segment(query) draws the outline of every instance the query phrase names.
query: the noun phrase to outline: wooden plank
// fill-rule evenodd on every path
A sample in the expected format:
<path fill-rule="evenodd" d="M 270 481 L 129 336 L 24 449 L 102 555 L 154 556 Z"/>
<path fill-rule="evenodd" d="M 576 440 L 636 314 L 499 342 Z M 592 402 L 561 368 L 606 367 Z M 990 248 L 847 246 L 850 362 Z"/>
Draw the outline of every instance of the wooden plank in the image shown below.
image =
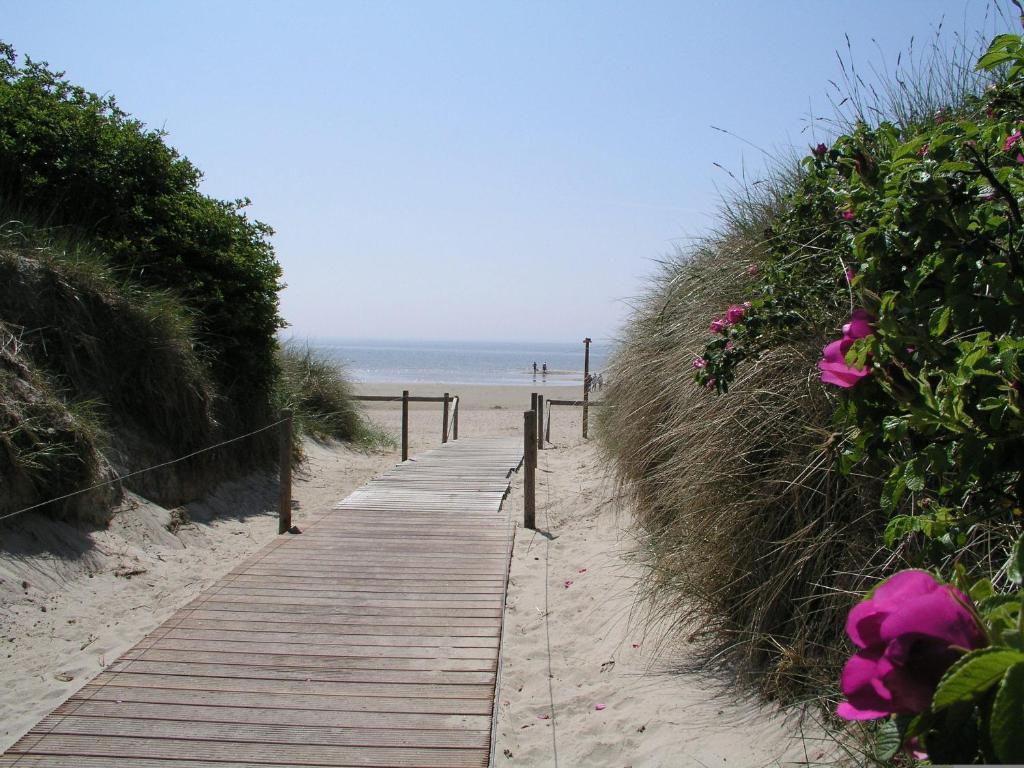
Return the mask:
<path fill-rule="evenodd" d="M 0 756 L 0 766 L 178 768 L 261 766 L 484 766 L 488 762 L 503 601 L 511 545 L 509 520 L 498 513 L 522 454 L 518 441 L 504 438 L 461 440 L 409 460 L 375 479 L 304 529 L 303 535 L 282 537 L 247 559 L 123 655 Z"/>

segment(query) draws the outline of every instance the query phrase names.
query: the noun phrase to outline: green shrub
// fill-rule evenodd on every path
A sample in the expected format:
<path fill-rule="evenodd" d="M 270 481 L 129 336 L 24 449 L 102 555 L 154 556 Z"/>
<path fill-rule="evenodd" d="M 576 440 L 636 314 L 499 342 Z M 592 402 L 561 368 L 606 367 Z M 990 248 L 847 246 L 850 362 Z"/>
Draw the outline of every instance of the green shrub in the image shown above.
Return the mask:
<path fill-rule="evenodd" d="M 829 147 L 822 145 L 775 183 L 753 185 L 723 214 L 721 231 L 667 262 L 630 323 L 614 358 L 601 421 L 601 439 L 637 504 L 650 569 L 647 591 L 689 630 L 701 626 L 710 641 L 709 659 L 726 662 L 772 695 L 821 697 L 835 688 L 842 656 L 841 628 L 854 594 L 903 565 L 953 563 L 1004 586 L 1000 568 L 1020 526 L 1019 301 L 1015 257 L 1021 245 L 1018 212 L 1024 163 L 1007 141 L 1024 121 L 1014 39 L 1003 37 L 985 62 L 1003 70 L 971 73 L 962 66 L 964 52 L 922 86 L 899 79 L 872 104 L 854 92 L 852 116 L 890 115 L 873 126 L 857 120 Z M 853 345 L 848 363 L 870 365 L 871 373 L 845 395 L 822 383 L 816 362 L 858 306 L 872 313 L 874 335 Z M 714 323 L 731 308 L 732 322 Z"/>
<path fill-rule="evenodd" d="M 870 373 L 836 401 L 837 459 L 841 470 L 885 478 L 880 504 L 892 517 L 885 531 L 886 545 L 904 544 L 902 555 L 912 564 L 935 565 L 954 558 L 964 565 L 1003 559 L 1016 536 L 1024 493 L 1024 417 L 1021 412 L 1021 364 L 1024 347 L 1024 274 L 1020 201 L 1024 195 L 1024 96 L 1024 49 L 1018 36 L 1002 35 L 978 65 L 987 71 L 1002 67 L 1005 74 L 978 99 L 904 130 L 886 122 L 874 128 L 862 125 L 804 160 L 804 173 L 785 214 L 775 223 L 772 253 L 766 261 L 751 310 L 705 349 L 697 381 L 726 392 L 739 364 L 811 326 L 819 328 L 863 306 L 873 319 L 873 334 L 853 344 L 847 363 Z M 816 258 L 793 259 L 813 249 Z"/>
<path fill-rule="evenodd" d="M 193 311 L 197 339 L 204 346 L 223 397 L 218 415 L 228 434 L 263 425 L 271 417 L 270 402 L 276 376 L 275 333 L 283 325 L 276 307 L 281 272 L 268 239 L 271 229 L 244 216 L 247 200 L 219 201 L 199 193 L 200 171 L 165 143 L 163 132 L 149 130 L 118 108 L 112 97 L 100 97 L 68 82 L 62 74 L 30 60 L 18 68 L 12 47 L 0 43 L 0 197 L 8 210 L 15 206 L 33 221 L 68 228 L 87 238 L 125 278 L 146 288 L 174 291 Z"/>

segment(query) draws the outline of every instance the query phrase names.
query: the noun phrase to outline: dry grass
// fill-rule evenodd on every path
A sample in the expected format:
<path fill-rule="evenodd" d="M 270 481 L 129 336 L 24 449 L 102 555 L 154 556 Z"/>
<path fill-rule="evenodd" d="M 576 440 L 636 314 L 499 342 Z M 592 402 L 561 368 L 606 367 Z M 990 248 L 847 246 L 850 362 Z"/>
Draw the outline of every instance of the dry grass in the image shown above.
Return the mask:
<path fill-rule="evenodd" d="M 868 575 L 882 568 L 877 551 L 880 518 L 877 489 L 871 480 L 843 478 L 833 469 L 830 397 L 818 381 L 816 362 L 832 328 L 808 328 L 804 338 L 766 352 L 758 361 L 746 363 L 726 396 L 695 385 L 691 363 L 710 338 L 708 323 L 729 304 L 745 300 L 751 279 L 746 271 L 764 253 L 763 235 L 789 183 L 783 176 L 740 199 L 726 214 L 726 229 L 662 265 L 612 361 L 605 399 L 613 405 L 601 415 L 600 432 L 605 449 L 615 461 L 621 481 L 638 502 L 638 521 L 646 535 L 647 593 L 655 605 L 689 633 L 695 625 L 704 628 L 708 660 L 725 664 L 769 694 L 789 697 L 834 686 L 843 616 Z"/>

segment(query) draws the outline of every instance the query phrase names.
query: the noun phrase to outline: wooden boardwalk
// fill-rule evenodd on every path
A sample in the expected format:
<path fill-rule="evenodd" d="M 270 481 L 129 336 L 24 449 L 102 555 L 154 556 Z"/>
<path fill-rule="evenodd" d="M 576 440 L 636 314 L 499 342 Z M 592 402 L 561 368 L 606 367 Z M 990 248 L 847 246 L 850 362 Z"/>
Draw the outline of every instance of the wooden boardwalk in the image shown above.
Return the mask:
<path fill-rule="evenodd" d="M 505 438 L 463 439 L 413 458 L 359 489 L 299 535 L 280 536 L 170 618 L 37 725 L 0 758 L 0 766 L 84 768 L 241 768 L 245 766 L 484 766 L 488 765 L 499 645 L 512 533 L 507 516 L 498 512 L 512 472 L 522 458 L 522 441 Z"/>

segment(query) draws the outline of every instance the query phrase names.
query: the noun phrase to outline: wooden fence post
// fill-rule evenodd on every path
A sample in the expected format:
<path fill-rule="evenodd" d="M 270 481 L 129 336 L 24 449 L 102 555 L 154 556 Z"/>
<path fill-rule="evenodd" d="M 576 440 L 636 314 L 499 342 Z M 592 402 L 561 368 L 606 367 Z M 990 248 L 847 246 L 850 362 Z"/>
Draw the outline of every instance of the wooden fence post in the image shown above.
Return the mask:
<path fill-rule="evenodd" d="M 459 406 L 460 400 L 458 396 L 455 397 L 453 420 L 453 432 L 452 439 L 456 441 L 458 440 L 459 410 Z"/>
<path fill-rule="evenodd" d="M 532 410 L 524 412 L 524 527 L 535 530 L 535 474 L 537 441 L 536 437 L 537 423 L 537 412 Z"/>
<path fill-rule="evenodd" d="M 551 422 L 553 410 L 552 406 L 549 405 L 548 408 L 547 420 L 547 424 L 545 430 L 545 441 L 550 443 L 550 438 Z"/>
<path fill-rule="evenodd" d="M 408 461 L 408 442 L 409 420 L 409 390 L 404 390 L 402 396 L 402 433 L 401 437 L 402 443 L 402 461 Z"/>
<path fill-rule="evenodd" d="M 279 534 L 283 534 L 291 530 L 291 471 L 292 449 L 292 423 L 293 413 L 290 409 L 286 409 L 281 412 L 281 421 L 279 435 Z"/>
<path fill-rule="evenodd" d="M 588 436 L 588 406 L 590 382 L 589 367 L 589 350 L 591 342 L 591 338 L 587 337 L 583 341 L 585 348 L 584 387 L 583 388 L 582 435 L 585 440 Z"/>
<path fill-rule="evenodd" d="M 442 444 L 448 443 L 449 417 L 449 412 L 450 394 L 446 391 L 443 396 L 443 412 L 442 435 Z"/>
<path fill-rule="evenodd" d="M 544 446 L 544 395 L 539 393 L 537 401 L 537 446 L 538 450 L 543 450 Z"/>

